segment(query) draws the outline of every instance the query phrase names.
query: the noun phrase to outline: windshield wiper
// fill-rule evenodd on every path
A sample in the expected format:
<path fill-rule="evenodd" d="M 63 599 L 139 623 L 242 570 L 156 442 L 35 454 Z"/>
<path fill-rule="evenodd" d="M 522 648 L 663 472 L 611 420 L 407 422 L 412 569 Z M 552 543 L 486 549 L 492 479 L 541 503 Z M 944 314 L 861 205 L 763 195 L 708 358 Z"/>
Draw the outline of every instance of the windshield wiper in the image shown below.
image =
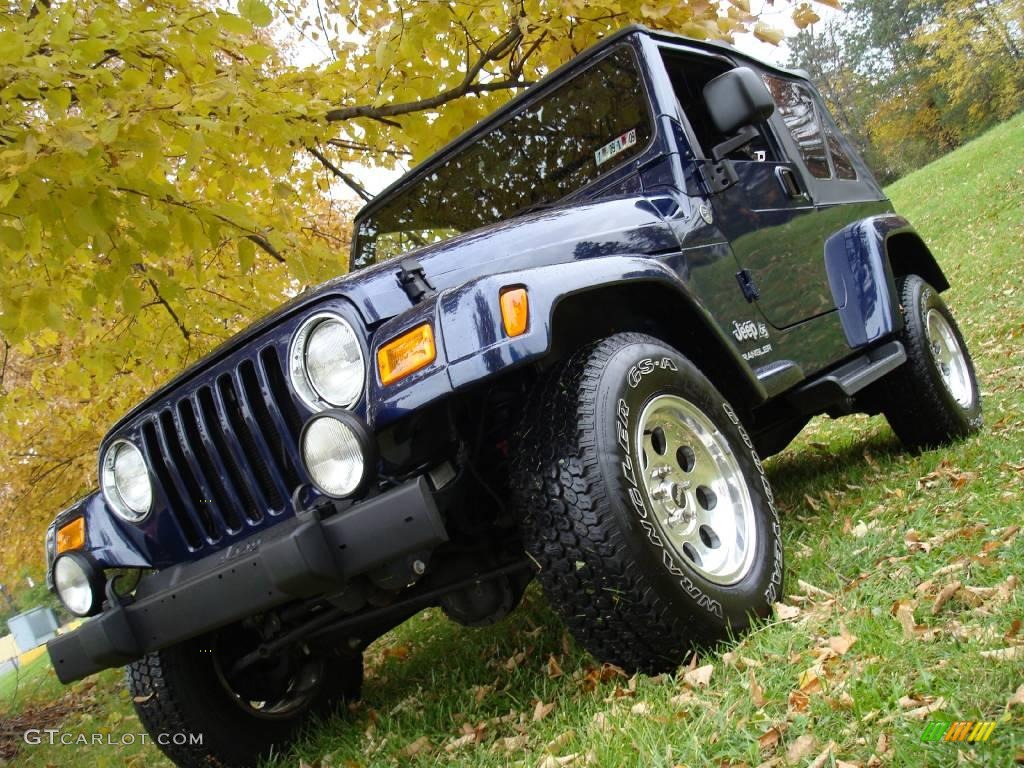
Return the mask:
<path fill-rule="evenodd" d="M 546 202 L 539 202 L 531 204 L 517 210 L 510 215 L 509 218 L 514 218 L 529 213 L 561 206 L 562 201 L 548 201 Z"/>

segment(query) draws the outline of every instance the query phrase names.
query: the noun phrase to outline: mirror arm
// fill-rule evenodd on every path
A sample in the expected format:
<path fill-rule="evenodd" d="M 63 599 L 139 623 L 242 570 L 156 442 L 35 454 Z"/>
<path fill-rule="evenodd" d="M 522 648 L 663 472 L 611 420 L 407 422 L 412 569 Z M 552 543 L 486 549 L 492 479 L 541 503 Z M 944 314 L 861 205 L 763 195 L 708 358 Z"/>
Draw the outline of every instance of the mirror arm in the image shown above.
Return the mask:
<path fill-rule="evenodd" d="M 726 156 L 737 149 L 748 144 L 758 137 L 758 133 L 755 127 L 749 125 L 743 127 L 735 136 L 720 143 L 711 150 L 711 156 L 713 160 L 717 162 L 722 160 Z"/>

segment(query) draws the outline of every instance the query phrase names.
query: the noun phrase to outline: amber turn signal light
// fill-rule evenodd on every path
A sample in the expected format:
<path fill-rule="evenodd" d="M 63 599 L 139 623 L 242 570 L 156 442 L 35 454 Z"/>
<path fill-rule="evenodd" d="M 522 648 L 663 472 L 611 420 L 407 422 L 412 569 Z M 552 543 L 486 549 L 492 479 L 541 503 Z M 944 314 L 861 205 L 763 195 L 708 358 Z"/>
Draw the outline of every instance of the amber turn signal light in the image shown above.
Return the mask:
<path fill-rule="evenodd" d="M 56 538 L 56 553 L 59 554 L 73 550 L 82 549 L 85 544 L 85 524 L 84 517 L 79 517 L 59 528 Z"/>
<path fill-rule="evenodd" d="M 423 324 L 407 332 L 384 345 L 378 350 L 377 357 L 378 367 L 382 383 L 388 385 L 430 364 L 436 357 L 436 349 L 432 329 L 429 324 Z"/>
<path fill-rule="evenodd" d="M 526 331 L 528 324 L 529 309 L 527 293 L 526 289 L 522 287 L 504 288 L 500 294 L 500 303 L 504 329 L 508 337 L 514 337 L 522 334 Z"/>

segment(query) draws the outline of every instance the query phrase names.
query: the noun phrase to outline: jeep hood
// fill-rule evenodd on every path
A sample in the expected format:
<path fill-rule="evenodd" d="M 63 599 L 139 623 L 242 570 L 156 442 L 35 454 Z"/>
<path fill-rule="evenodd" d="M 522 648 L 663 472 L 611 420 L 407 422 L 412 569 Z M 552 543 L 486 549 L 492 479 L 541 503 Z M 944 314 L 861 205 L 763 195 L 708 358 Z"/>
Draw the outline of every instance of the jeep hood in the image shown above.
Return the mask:
<path fill-rule="evenodd" d="M 279 321 L 329 297 L 343 297 L 355 305 L 366 325 L 372 327 L 409 309 L 414 305 L 399 282 L 400 261 L 415 259 L 422 268 L 426 278 L 438 292 L 481 276 L 562 262 L 622 254 L 640 255 L 678 251 L 678 241 L 646 197 L 628 197 L 550 208 L 506 220 L 406 253 L 401 256 L 339 277 L 304 292 L 241 331 L 155 391 L 116 423 L 108 435 L 217 361 L 272 329 Z"/>

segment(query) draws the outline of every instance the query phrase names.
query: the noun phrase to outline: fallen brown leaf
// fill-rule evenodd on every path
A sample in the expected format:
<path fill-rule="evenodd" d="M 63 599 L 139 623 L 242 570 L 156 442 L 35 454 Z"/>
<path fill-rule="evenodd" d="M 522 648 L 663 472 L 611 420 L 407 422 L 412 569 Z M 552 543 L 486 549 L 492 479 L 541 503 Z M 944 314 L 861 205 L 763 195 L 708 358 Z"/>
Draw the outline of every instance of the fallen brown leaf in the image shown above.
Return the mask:
<path fill-rule="evenodd" d="M 857 637 L 849 633 L 845 627 L 841 626 L 840 631 L 840 635 L 829 638 L 828 643 L 831 650 L 840 656 L 845 655 L 857 640 Z"/>
<path fill-rule="evenodd" d="M 538 768 L 557 768 L 574 764 L 579 758 L 578 754 L 573 753 L 569 755 L 558 757 L 549 755 L 542 759 L 538 765 Z"/>
<path fill-rule="evenodd" d="M 801 614 L 800 608 L 780 603 L 775 603 L 773 607 L 777 618 L 784 621 L 794 619 Z"/>
<path fill-rule="evenodd" d="M 1013 696 L 1007 701 L 1007 709 L 1017 706 L 1024 706 L 1024 683 L 1017 688 L 1017 689 Z"/>
<path fill-rule="evenodd" d="M 751 699 L 756 707 L 760 708 L 764 706 L 766 702 L 763 689 L 758 683 L 754 674 L 753 669 L 749 669 L 748 673 Z"/>
<path fill-rule="evenodd" d="M 835 749 L 836 745 L 834 741 L 830 741 L 823 751 L 811 762 L 808 764 L 808 768 L 823 768 Z"/>
<path fill-rule="evenodd" d="M 902 602 L 897 605 L 895 615 L 902 627 L 905 639 L 913 639 L 916 637 L 917 625 L 914 615 L 912 605 Z"/>
<path fill-rule="evenodd" d="M 669 702 L 674 706 L 681 707 L 699 703 L 700 700 L 694 695 L 687 691 L 681 693 L 670 698 Z"/>
<path fill-rule="evenodd" d="M 980 652 L 981 657 L 991 659 L 1002 661 L 1010 661 L 1018 659 L 1024 659 L 1024 647 L 1020 646 L 1013 646 L 1007 648 L 984 651 Z"/>
<path fill-rule="evenodd" d="M 760 750 L 763 752 L 775 749 L 780 741 L 781 733 L 777 727 L 772 727 L 759 737 L 758 741 Z"/>
<path fill-rule="evenodd" d="M 563 676 L 564 673 L 553 653 L 548 657 L 547 666 L 547 673 L 550 678 L 554 679 Z"/>
<path fill-rule="evenodd" d="M 833 595 L 825 590 L 818 587 L 803 580 L 798 580 L 798 586 L 803 590 L 805 594 L 812 595 L 817 595 L 829 598 L 833 597 Z"/>
<path fill-rule="evenodd" d="M 938 615 L 942 608 L 956 593 L 962 586 L 960 581 L 953 581 L 942 588 L 936 597 L 931 608 L 931 612 L 933 616 Z"/>
<path fill-rule="evenodd" d="M 474 687 L 474 699 L 477 704 L 481 703 L 485 697 L 494 691 L 494 685 L 480 685 Z"/>
<path fill-rule="evenodd" d="M 505 669 L 509 671 L 513 671 L 519 667 L 525 660 L 526 656 L 526 652 L 518 652 L 508 659 L 504 664 Z"/>
<path fill-rule="evenodd" d="M 928 715 L 945 707 L 945 698 L 939 697 L 932 702 L 910 710 L 902 714 L 902 717 L 917 719 L 922 719 Z M 891 722 L 901 715 L 893 714 L 879 720 L 880 723 L 884 723 Z"/>
<path fill-rule="evenodd" d="M 1003 637 L 1008 640 L 1011 640 L 1019 634 L 1022 624 L 1021 619 L 1014 619 L 1011 623 L 1010 627 Z"/>
<path fill-rule="evenodd" d="M 574 730 L 569 730 L 559 735 L 548 743 L 545 747 L 545 751 L 553 755 L 561 751 L 564 746 L 574 738 L 575 738 L 576 734 Z"/>
<path fill-rule="evenodd" d="M 517 734 L 519 735 L 501 738 L 497 743 L 505 753 L 511 753 L 520 751 L 528 745 L 529 737 L 525 734 Z"/>
<path fill-rule="evenodd" d="M 714 669 L 713 665 L 708 664 L 688 671 L 684 674 L 683 679 L 684 683 L 694 688 L 707 688 Z"/>
<path fill-rule="evenodd" d="M 534 722 L 538 722 L 548 715 L 552 711 L 555 706 L 555 701 L 547 704 L 538 699 L 534 709 L 532 719 Z"/>
<path fill-rule="evenodd" d="M 421 737 L 410 743 L 400 751 L 400 754 L 405 757 L 412 757 L 422 752 L 431 748 L 431 743 L 428 737 L 422 735 Z"/>
<path fill-rule="evenodd" d="M 813 736 L 809 734 L 803 734 L 788 745 L 786 752 L 786 759 L 787 763 L 794 764 L 801 762 L 815 749 L 815 740 Z"/>
<path fill-rule="evenodd" d="M 445 751 L 450 753 L 458 750 L 473 743 L 477 740 L 477 734 L 473 732 L 456 738 L 448 742 L 445 746 Z"/>

